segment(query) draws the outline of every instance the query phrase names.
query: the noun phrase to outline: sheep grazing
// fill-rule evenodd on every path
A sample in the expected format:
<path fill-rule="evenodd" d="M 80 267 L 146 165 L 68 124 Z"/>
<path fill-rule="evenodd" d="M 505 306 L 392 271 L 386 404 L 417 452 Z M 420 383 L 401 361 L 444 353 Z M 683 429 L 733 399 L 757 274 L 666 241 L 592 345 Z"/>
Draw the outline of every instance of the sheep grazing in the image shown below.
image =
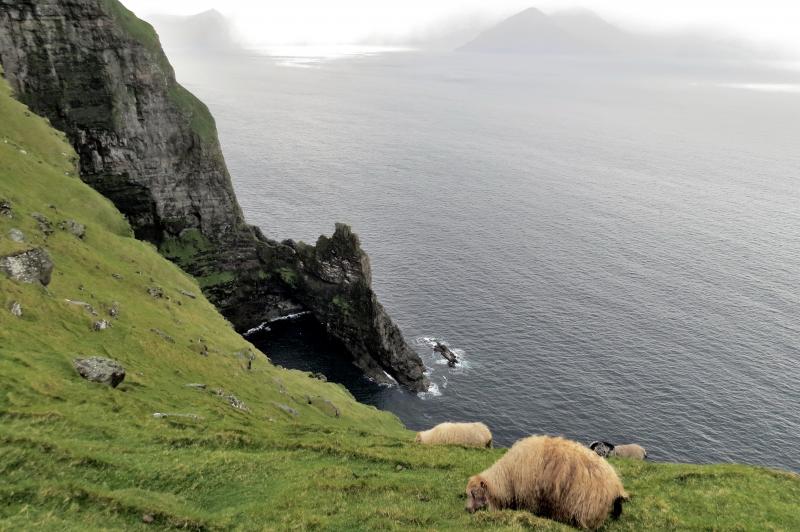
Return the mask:
<path fill-rule="evenodd" d="M 643 460 L 647 458 L 647 452 L 643 447 L 637 444 L 627 444 L 615 445 L 611 443 L 602 441 L 594 441 L 589 446 L 590 449 L 600 456 L 605 458 L 613 456 L 624 458 Z"/>
<path fill-rule="evenodd" d="M 591 450 L 576 442 L 556 437 L 534 436 L 520 440 L 501 458 L 492 466 L 483 472 L 470 478 L 466 488 L 467 500 L 466 509 L 471 512 L 487 507 L 491 510 L 514 509 L 526 509 L 539 516 L 553 519 L 572 526 L 592 530 L 601 526 L 611 513 L 615 519 L 622 513 L 622 504 L 628 497 L 621 482 L 612 466 Z"/>
<path fill-rule="evenodd" d="M 639 460 L 643 460 L 647 458 L 647 452 L 643 447 L 637 444 L 624 444 L 622 445 L 617 445 L 614 447 L 611 455 L 619 457 Z"/>
<path fill-rule="evenodd" d="M 456 423 L 446 422 L 438 425 L 429 430 L 418 432 L 415 439 L 417 443 L 432 445 L 436 444 L 455 445 L 460 445 L 474 447 L 483 447 L 490 448 L 492 445 L 492 435 L 488 427 L 482 423 Z"/>

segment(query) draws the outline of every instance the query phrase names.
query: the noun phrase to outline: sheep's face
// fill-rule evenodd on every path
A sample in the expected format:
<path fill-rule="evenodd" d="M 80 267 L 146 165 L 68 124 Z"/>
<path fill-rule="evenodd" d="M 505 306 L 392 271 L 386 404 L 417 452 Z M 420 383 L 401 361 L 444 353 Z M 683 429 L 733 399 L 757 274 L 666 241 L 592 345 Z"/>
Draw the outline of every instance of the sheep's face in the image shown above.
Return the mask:
<path fill-rule="evenodd" d="M 422 443 L 422 437 L 421 433 L 418 432 L 415 437 L 415 443 Z"/>
<path fill-rule="evenodd" d="M 488 484 L 479 476 L 474 476 L 468 482 L 466 490 L 467 499 L 466 510 L 472 513 L 488 506 Z"/>

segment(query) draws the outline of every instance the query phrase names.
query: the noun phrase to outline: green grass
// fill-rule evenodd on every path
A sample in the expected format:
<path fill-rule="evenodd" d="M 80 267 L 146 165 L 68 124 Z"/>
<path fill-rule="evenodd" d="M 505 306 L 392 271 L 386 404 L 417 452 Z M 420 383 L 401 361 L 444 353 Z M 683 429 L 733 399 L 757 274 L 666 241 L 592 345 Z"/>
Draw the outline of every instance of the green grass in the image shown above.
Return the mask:
<path fill-rule="evenodd" d="M 129 35 L 147 49 L 156 55 L 165 62 L 167 62 L 166 57 L 163 52 L 158 35 L 154 28 L 148 23 L 140 19 L 117 0 L 100 0 L 101 4 L 114 19 L 117 24 Z"/>
<path fill-rule="evenodd" d="M 216 145 L 217 141 L 217 132 L 215 120 L 206 105 L 185 88 L 177 83 L 169 89 L 169 97 L 190 121 L 190 125 L 192 129 L 205 143 Z"/>
<path fill-rule="evenodd" d="M 161 254 L 180 265 L 189 264 L 199 254 L 207 252 L 211 249 L 211 243 L 198 229 L 192 228 L 184 230 L 178 238 L 169 239 L 161 245 L 159 250 Z"/>
<path fill-rule="evenodd" d="M 515 511 L 469 514 L 463 511 L 465 481 L 502 455 L 502 449 L 425 448 L 412 444 L 413 436 L 394 416 L 357 403 L 343 387 L 316 380 L 303 373 L 276 368 L 259 354 L 248 372 L 246 352 L 256 349 L 238 335 L 205 299 L 182 296 L 182 289 L 200 295 L 198 283 L 159 255 L 152 246 L 134 240 L 127 223 L 111 204 L 75 177 L 75 156 L 63 136 L 10 97 L 6 83 L 0 83 L 0 199 L 12 200 L 15 218 L 0 217 L 0 254 L 45 245 L 55 262 L 55 272 L 49 288 L 0 280 L 0 530 L 72 530 L 180 528 L 199 530 L 466 530 L 567 530 L 555 523 Z M 614 461 L 632 498 L 621 520 L 609 524 L 607 530 L 800 530 L 800 479 L 795 475 L 739 465 L 702 466 Z M 107 356 L 122 361 L 129 373 L 117 390 L 83 381 L 70 366 L 73 358 L 88 355 Z M 59 230 L 45 240 L 30 213 L 41 212 L 55 222 L 73 218 L 88 227 L 84 241 Z M 91 332 L 94 316 L 65 299 L 86 301 L 102 316 L 117 301 L 120 312 L 109 331 Z M 331 400 L 342 414 L 338 418 L 310 403 L 307 397 Z M 248 411 L 235 410 L 216 388 L 243 400 Z M 14 244 L 6 235 L 11 228 L 22 229 L 29 241 Z M 17 319 L 7 310 L 13 300 L 22 303 L 24 315 Z M 152 298 L 146 289 L 160 286 L 167 298 Z M 196 416 L 153 418 L 155 411 Z M 187 383 L 206 383 L 208 390 L 188 389 Z M 151 329 L 161 330 L 175 340 L 172 344 Z M 144 513 L 154 518 L 152 525 L 142 523 Z M 295 409 L 297 416 L 285 412 L 280 405 Z"/>
<path fill-rule="evenodd" d="M 277 270 L 280 277 L 283 282 L 289 286 L 296 287 L 298 280 L 298 274 L 296 270 L 286 267 Z"/>
<path fill-rule="evenodd" d="M 166 75 L 174 77 L 173 69 L 162 49 L 159 37 L 152 25 L 140 19 L 123 5 L 119 0 L 100 0 L 101 4 L 114 19 L 117 24 L 127 35 L 140 44 L 152 54 Z M 217 145 L 217 133 L 215 121 L 207 106 L 186 89 L 173 80 L 168 93 L 170 99 L 189 120 L 191 129 L 207 144 Z"/>

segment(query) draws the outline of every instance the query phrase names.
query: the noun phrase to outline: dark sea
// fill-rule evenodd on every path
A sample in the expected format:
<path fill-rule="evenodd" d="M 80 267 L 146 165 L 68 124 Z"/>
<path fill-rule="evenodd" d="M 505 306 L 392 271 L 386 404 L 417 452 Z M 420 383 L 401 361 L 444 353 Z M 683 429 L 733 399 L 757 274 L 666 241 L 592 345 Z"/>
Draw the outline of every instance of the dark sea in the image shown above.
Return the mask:
<path fill-rule="evenodd" d="M 368 382 L 309 320 L 284 321 L 252 339 L 279 365 L 322 372 L 345 385 L 361 401 L 395 413 L 413 430 L 448 420 L 485 421 L 503 447 L 528 434 L 560 434 L 586 443 L 596 439 L 645 445 L 652 460 L 702 463 L 735 461 L 800 471 L 800 154 L 800 72 L 742 65 L 662 64 L 576 59 L 543 59 L 404 52 L 305 55 L 289 53 L 197 57 L 173 56 L 179 79 L 209 105 L 217 120 L 223 147 L 246 218 L 272 238 L 314 241 L 340 221 L 351 224 L 371 257 L 376 293 L 428 367 L 434 388 L 421 396 Z M 433 340 L 444 341 L 463 357 L 463 364 L 452 369 L 431 350 Z"/>

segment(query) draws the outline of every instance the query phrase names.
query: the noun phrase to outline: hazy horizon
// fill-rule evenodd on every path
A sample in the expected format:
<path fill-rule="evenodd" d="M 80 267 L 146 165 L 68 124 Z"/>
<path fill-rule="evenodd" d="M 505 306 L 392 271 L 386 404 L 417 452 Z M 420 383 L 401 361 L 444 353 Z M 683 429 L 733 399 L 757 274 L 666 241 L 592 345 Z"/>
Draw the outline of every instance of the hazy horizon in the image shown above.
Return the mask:
<path fill-rule="evenodd" d="M 361 0 L 344 0 L 335 4 L 316 0 L 304 0 L 297 2 L 273 2 L 253 4 L 244 0 L 203 0 L 199 1 L 175 0 L 167 4 L 153 0 L 124 0 L 125 5 L 144 18 L 162 15 L 190 15 L 213 9 L 230 18 L 240 39 L 250 45 L 283 45 L 360 44 L 366 42 L 409 43 L 460 32 L 466 35 L 483 29 L 529 7 L 536 7 L 547 13 L 566 10 L 588 9 L 625 30 L 648 33 L 698 33 L 726 39 L 734 38 L 746 41 L 751 45 L 793 55 L 800 55 L 800 34 L 796 30 L 794 21 L 800 17 L 800 5 L 784 0 L 768 0 L 761 2 L 741 2 L 734 4 L 713 0 L 691 2 L 684 0 L 668 3 L 643 3 L 630 0 L 546 0 L 535 2 L 527 0 L 501 0 L 488 7 L 475 0 L 444 0 L 433 4 L 419 0 L 372 2 Z"/>

